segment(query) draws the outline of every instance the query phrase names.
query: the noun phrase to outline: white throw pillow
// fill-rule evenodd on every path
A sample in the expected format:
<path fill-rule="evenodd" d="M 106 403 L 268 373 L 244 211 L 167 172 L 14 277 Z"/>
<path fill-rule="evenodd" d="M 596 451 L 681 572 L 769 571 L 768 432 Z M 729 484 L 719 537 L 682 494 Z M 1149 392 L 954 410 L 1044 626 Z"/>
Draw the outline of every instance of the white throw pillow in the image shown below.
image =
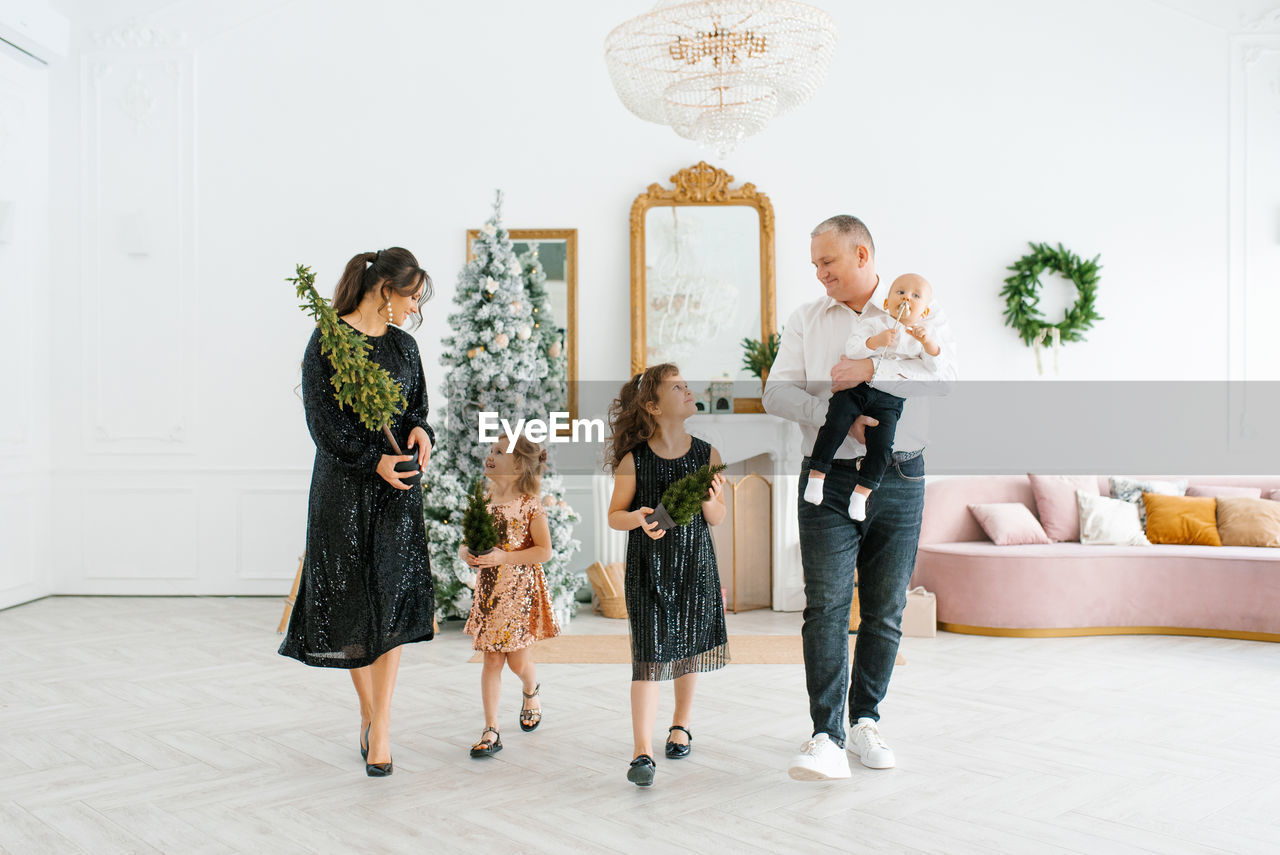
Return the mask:
<path fill-rule="evenodd" d="M 1138 507 L 1131 502 L 1089 494 L 1083 491 L 1077 491 L 1077 501 L 1080 518 L 1081 543 L 1087 545 L 1150 545 L 1139 520 Z"/>

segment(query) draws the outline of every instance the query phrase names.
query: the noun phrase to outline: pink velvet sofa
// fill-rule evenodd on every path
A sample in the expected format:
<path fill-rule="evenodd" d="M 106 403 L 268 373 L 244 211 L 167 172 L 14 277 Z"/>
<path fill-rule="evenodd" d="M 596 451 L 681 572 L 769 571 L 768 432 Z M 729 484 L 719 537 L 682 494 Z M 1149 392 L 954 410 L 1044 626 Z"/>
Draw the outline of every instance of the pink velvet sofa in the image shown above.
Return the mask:
<path fill-rule="evenodd" d="M 1280 642 L 1280 548 L 1165 545 L 1139 546 L 1089 546 L 1074 542 L 1039 545 L 997 546 L 991 543 L 967 507 L 974 503 L 1022 502 L 1034 513 L 1037 508 L 1027 476 L 963 476 L 930 481 L 927 486 L 919 550 L 912 586 L 922 585 L 936 594 L 939 628 L 977 634 L 1015 636 L 1053 636 L 1150 633 L 1215 636 Z M 1280 487 L 1280 477 L 1188 477 L 1189 484 L 1257 486 L 1265 492 Z M 1099 477 L 1101 495 L 1110 495 L 1107 477 Z"/>

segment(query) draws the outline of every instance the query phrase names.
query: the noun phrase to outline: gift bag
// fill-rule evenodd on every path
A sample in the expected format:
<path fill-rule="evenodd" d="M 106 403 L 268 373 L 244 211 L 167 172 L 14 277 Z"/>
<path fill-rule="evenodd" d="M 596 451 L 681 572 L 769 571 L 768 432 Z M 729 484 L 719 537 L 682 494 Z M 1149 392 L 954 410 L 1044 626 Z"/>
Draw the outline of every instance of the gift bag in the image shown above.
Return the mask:
<path fill-rule="evenodd" d="M 903 635 L 913 637 L 935 637 L 937 625 L 935 595 L 921 586 L 907 590 L 907 602 L 903 614 L 901 627 Z"/>

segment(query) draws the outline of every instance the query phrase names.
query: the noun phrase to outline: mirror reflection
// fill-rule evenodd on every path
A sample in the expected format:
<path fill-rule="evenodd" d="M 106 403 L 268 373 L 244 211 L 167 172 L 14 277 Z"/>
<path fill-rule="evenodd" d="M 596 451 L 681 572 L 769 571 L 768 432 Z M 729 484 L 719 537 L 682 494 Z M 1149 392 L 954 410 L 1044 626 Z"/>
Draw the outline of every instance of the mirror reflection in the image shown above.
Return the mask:
<path fill-rule="evenodd" d="M 535 289 L 545 291 L 548 304 L 548 317 L 534 321 L 546 341 L 550 367 L 560 375 L 556 378 L 564 390 L 563 401 L 571 419 L 577 417 L 576 370 L 576 229 L 509 229 L 508 233 L 516 256 L 525 272 L 525 285 L 535 303 L 539 302 Z M 471 260 L 474 255 L 473 249 L 478 230 L 468 230 L 467 259 Z"/>
<path fill-rule="evenodd" d="M 732 379 L 749 379 L 751 375 L 742 367 L 742 337 L 758 338 L 761 334 L 760 267 L 760 223 L 757 209 L 745 206 L 668 206 L 651 207 L 645 214 L 646 359 L 648 365 L 670 360 L 679 364 L 685 377 L 704 380 L 728 375 Z"/>

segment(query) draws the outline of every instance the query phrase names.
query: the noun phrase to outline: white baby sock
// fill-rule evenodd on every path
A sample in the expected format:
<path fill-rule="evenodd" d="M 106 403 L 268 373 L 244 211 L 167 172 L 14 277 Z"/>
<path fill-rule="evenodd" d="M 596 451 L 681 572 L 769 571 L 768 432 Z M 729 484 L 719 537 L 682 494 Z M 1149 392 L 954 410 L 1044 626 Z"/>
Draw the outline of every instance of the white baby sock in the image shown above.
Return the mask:
<path fill-rule="evenodd" d="M 824 479 L 817 479 L 810 477 L 807 482 L 806 488 L 803 497 L 806 502 L 816 505 L 820 505 L 823 501 L 824 491 Z"/>
<path fill-rule="evenodd" d="M 851 495 L 848 511 L 848 515 L 852 520 L 859 521 L 864 520 L 866 516 L 866 505 L 867 497 L 860 493 L 854 491 Z"/>

